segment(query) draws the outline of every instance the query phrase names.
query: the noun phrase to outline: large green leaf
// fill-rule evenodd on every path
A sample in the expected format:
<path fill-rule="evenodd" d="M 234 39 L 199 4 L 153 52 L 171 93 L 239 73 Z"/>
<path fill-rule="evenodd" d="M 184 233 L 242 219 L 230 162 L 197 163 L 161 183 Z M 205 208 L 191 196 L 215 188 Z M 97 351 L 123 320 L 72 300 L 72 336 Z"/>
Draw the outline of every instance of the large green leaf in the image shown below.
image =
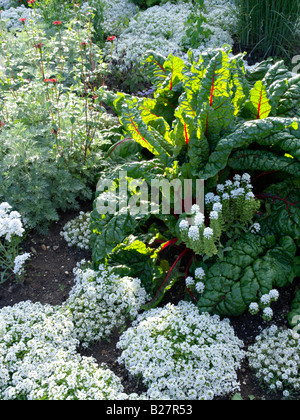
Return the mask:
<path fill-rule="evenodd" d="M 167 58 L 161 54 L 151 50 L 150 50 L 145 53 L 143 60 L 143 64 L 145 65 L 147 73 L 156 89 L 159 88 L 166 79 L 168 75 L 168 71 L 164 67 L 165 62 Z"/>
<path fill-rule="evenodd" d="M 213 108 L 219 121 L 220 128 L 224 129 L 230 125 L 234 117 L 234 107 L 231 103 L 231 95 L 230 84 L 231 74 L 228 54 L 225 51 L 219 50 L 217 54 L 211 59 L 206 69 L 206 71 L 202 79 L 197 99 L 197 114 L 200 114 L 204 104 L 207 103 Z"/>
<path fill-rule="evenodd" d="M 278 104 L 277 111 L 277 115 L 281 116 L 281 115 L 289 117 L 295 117 L 293 116 L 300 117 L 300 75 L 296 75 L 288 80 L 286 85 L 286 89 L 284 93 L 281 97 Z"/>
<path fill-rule="evenodd" d="M 232 246 L 232 251 L 225 256 L 223 260 L 219 260 L 209 268 L 206 274 L 205 286 L 205 290 L 198 302 L 199 311 L 205 312 L 216 313 L 222 316 L 239 316 L 248 309 L 249 305 L 253 302 L 257 302 L 261 295 L 269 292 L 273 287 L 282 287 L 292 282 L 295 276 L 295 272 L 294 259 L 296 251 L 296 247 L 292 239 L 288 237 L 282 237 L 279 244 L 276 244 L 275 236 L 263 237 L 247 233 L 238 239 Z"/>
<path fill-rule="evenodd" d="M 300 178 L 300 162 L 288 156 L 279 156 L 269 151 L 255 150 L 242 150 L 232 154 L 227 164 L 234 170 L 249 171 L 272 172 L 281 172 Z"/>
<path fill-rule="evenodd" d="M 218 143 L 214 151 L 210 156 L 203 170 L 200 170 L 199 177 L 203 179 L 207 179 L 217 175 L 219 171 L 223 170 L 226 166 L 230 155 L 234 150 L 247 148 L 254 142 L 260 142 L 261 144 L 265 141 L 267 141 L 270 136 L 274 135 L 291 126 L 295 128 L 298 127 L 294 120 L 289 118 L 273 118 L 269 117 L 262 120 L 248 121 L 241 125 L 231 134 L 221 139 Z"/>
<path fill-rule="evenodd" d="M 300 183 L 299 178 L 293 179 L 272 185 L 258 196 L 265 201 L 266 213 L 260 222 L 263 232 L 270 232 L 275 234 L 279 237 L 286 234 L 296 240 L 300 240 Z"/>
<path fill-rule="evenodd" d="M 122 115 L 120 119 L 125 128 L 128 133 L 135 141 L 155 155 L 159 155 L 161 159 L 165 156 L 169 156 L 173 154 L 173 145 L 171 144 L 169 135 L 164 136 L 154 127 L 144 122 L 139 109 L 139 105 L 140 105 L 136 99 L 132 99 L 131 101 L 127 101 L 122 104 Z M 147 116 L 143 116 L 148 121 L 157 121 L 160 117 L 155 116 L 147 111 Z M 165 126 L 166 131 L 167 129 L 166 122 L 162 121 Z M 151 120 L 148 115 L 153 115 Z"/>
<path fill-rule="evenodd" d="M 245 72 L 244 64 L 243 60 L 244 54 L 240 54 L 235 56 L 230 59 L 231 79 L 230 87 L 231 89 L 232 105 L 233 103 L 235 109 L 234 114 L 237 115 L 240 111 L 243 104 L 249 95 L 249 87 Z"/>

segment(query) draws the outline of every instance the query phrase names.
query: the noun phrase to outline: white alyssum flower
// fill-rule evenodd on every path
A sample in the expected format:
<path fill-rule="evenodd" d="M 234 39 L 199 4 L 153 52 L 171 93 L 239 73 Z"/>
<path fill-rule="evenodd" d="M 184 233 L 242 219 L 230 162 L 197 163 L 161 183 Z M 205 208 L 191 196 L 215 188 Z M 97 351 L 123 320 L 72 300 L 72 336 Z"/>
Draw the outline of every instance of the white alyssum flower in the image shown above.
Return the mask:
<path fill-rule="evenodd" d="M 242 181 L 249 183 L 251 182 L 251 176 L 247 173 L 243 173 L 242 177 Z"/>
<path fill-rule="evenodd" d="M 205 288 L 205 284 L 202 282 L 200 281 L 196 283 L 195 288 L 198 293 L 202 294 L 204 292 Z"/>
<path fill-rule="evenodd" d="M 189 229 L 189 223 L 185 220 L 181 220 L 181 222 L 179 224 L 179 229 L 181 230 L 185 230 Z"/>
<path fill-rule="evenodd" d="M 271 299 L 271 300 L 276 301 L 277 301 L 279 297 L 279 293 L 278 290 L 274 289 L 272 289 L 269 293 L 269 295 Z"/>
<path fill-rule="evenodd" d="M 6 324 L 4 319 L 3 316 L 0 316 L 0 341 L 1 339 L 4 335 L 6 332 Z"/>
<path fill-rule="evenodd" d="M 199 205 L 195 204 L 193 206 L 192 204 L 191 210 L 191 214 L 195 214 L 200 212 L 200 208 Z"/>
<path fill-rule="evenodd" d="M 186 286 L 189 287 L 193 286 L 195 283 L 195 279 L 193 277 L 189 276 L 185 279 Z"/>
<path fill-rule="evenodd" d="M 205 276 L 205 272 L 203 268 L 202 267 L 198 267 L 197 269 L 196 267 L 195 274 L 196 279 L 203 279 Z"/>
<path fill-rule="evenodd" d="M 125 399 L 129 398 L 123 391 L 122 384 L 115 374 L 104 366 L 98 366 L 95 360 L 89 357 L 83 357 L 77 353 L 78 341 L 74 336 L 74 326 L 70 313 L 63 308 L 26 301 L 10 307 L 5 307 L 0 310 L 0 400 L 7 400 L 24 399 L 31 400 L 98 400 Z"/>
<path fill-rule="evenodd" d="M 198 212 L 194 217 L 194 225 L 197 226 L 201 226 L 203 225 L 205 221 L 205 217 L 202 213 Z"/>
<path fill-rule="evenodd" d="M 222 211 L 222 207 L 223 207 L 221 203 L 217 202 L 216 201 L 213 205 L 213 211 L 214 211 L 218 213 Z"/>
<path fill-rule="evenodd" d="M 214 202 L 215 195 L 213 194 L 215 193 L 207 193 L 205 196 L 205 204 L 208 204 Z"/>
<path fill-rule="evenodd" d="M 17 1 L 15 0 L 0 0 L 0 10 L 6 10 L 10 8 L 18 6 L 17 5 Z"/>
<path fill-rule="evenodd" d="M 260 301 L 262 305 L 267 306 L 271 303 L 271 296 L 270 298 L 269 294 L 265 294 L 261 296 Z"/>
<path fill-rule="evenodd" d="M 273 310 L 269 307 L 267 307 L 263 309 L 263 318 L 268 321 L 270 321 L 273 317 Z"/>
<path fill-rule="evenodd" d="M 228 320 L 221 321 L 219 317 L 206 314 L 200 314 L 196 306 L 191 303 L 181 301 L 177 306 L 169 304 L 162 308 L 158 308 L 147 311 L 138 316 L 129 329 L 123 333 L 117 345 L 122 351 L 119 362 L 124 364 L 131 374 L 141 376 L 148 389 L 147 394 L 150 399 L 198 399 L 209 400 L 215 397 L 229 394 L 239 389 L 239 385 L 236 372 L 245 354 L 242 348 L 243 342 L 236 337 Z"/>
<path fill-rule="evenodd" d="M 130 20 L 138 11 L 138 7 L 134 3 L 129 0 L 114 0 L 113 2 L 109 0 L 90 0 L 83 4 L 81 10 L 84 13 L 88 7 L 92 6 L 96 8 L 101 7 L 103 15 L 103 22 L 101 23 L 102 29 L 107 37 L 113 35 L 118 36 L 127 28 Z"/>
<path fill-rule="evenodd" d="M 203 232 L 203 236 L 208 239 L 210 239 L 213 235 L 214 233 L 212 228 L 208 227 L 206 227 Z"/>
<path fill-rule="evenodd" d="M 21 217 L 19 213 L 15 211 L 11 211 L 12 207 L 6 202 L 0 203 L 0 237 L 4 238 L 6 241 L 11 242 L 13 236 L 22 237 L 25 231 Z"/>
<path fill-rule="evenodd" d="M 113 274 L 110 269 L 101 264 L 96 272 L 90 268 L 84 269 L 78 267 L 74 269 L 75 279 L 75 285 L 72 289 L 65 305 L 71 312 L 77 337 L 85 348 L 92 342 L 101 340 L 109 336 L 114 328 L 124 325 L 128 315 L 135 317 L 138 313 L 142 305 L 146 303 L 148 297 L 146 292 L 138 278 L 122 277 Z"/>
<path fill-rule="evenodd" d="M 25 253 L 16 257 L 14 263 L 15 265 L 13 271 L 15 275 L 20 276 L 24 273 L 24 265 L 27 260 L 31 257 L 31 254 L 29 253 Z"/>
<path fill-rule="evenodd" d="M 69 246 L 77 246 L 78 248 L 87 250 L 90 248 L 89 246 L 91 234 L 90 227 L 90 212 L 85 212 L 81 211 L 79 215 L 75 218 L 66 223 L 64 227 L 62 232 L 60 233 L 62 237 L 66 240 Z"/>
<path fill-rule="evenodd" d="M 259 303 L 253 302 L 249 305 L 249 311 L 252 315 L 256 315 L 259 312 L 260 308 L 258 304 Z"/>
<path fill-rule="evenodd" d="M 218 220 L 218 218 L 219 216 L 217 211 L 211 211 L 209 217 L 211 220 Z"/>
<path fill-rule="evenodd" d="M 192 240 L 195 241 L 199 240 L 200 235 L 199 234 L 199 230 L 198 226 L 190 226 L 189 229 L 188 233 L 188 237 Z"/>
<path fill-rule="evenodd" d="M 187 29 L 186 23 L 193 10 L 193 5 L 192 1 L 178 1 L 175 5 L 170 1 L 164 4 L 147 8 L 145 11 L 132 15 L 127 28 L 119 34 L 115 49 L 115 56 L 120 58 L 122 62 L 120 68 L 125 71 L 129 69 L 133 66 L 140 65 L 143 54 L 148 50 L 153 50 L 165 56 L 175 52 L 181 55 L 184 49 L 183 43 L 183 39 Z M 233 41 L 228 31 L 233 26 L 228 24 L 234 18 L 234 14 L 229 12 L 224 3 L 221 8 L 216 9 L 216 13 L 210 13 L 207 15 L 208 23 L 203 24 L 204 28 L 210 29 L 212 33 L 207 39 L 202 39 L 198 48 L 193 50 L 196 58 L 207 48 L 221 47 L 225 44 L 233 45 Z M 208 10 L 214 9 L 213 0 L 206 0 Z M 109 7 L 113 16 L 114 11 L 114 6 L 109 2 Z M 109 56 L 110 48 L 108 44 L 105 51 Z M 124 16 L 128 13 L 125 9 Z"/>
<path fill-rule="evenodd" d="M 299 393 L 300 387 L 299 361 L 300 359 L 300 336 L 290 329 L 283 329 L 273 325 L 270 328 L 263 330 L 261 334 L 257 336 L 254 344 L 249 347 L 247 354 L 250 367 L 255 370 L 256 375 L 263 384 L 271 390 L 283 392 L 283 395 L 287 397 L 291 393 Z"/>
<path fill-rule="evenodd" d="M 25 18 L 27 20 L 24 22 L 26 26 L 27 25 L 31 22 L 35 21 L 35 16 L 33 10 L 29 8 L 25 8 L 25 7 L 26 6 L 22 5 L 18 7 L 11 7 L 7 9 L 2 11 L 0 16 L 1 20 L 6 22 L 6 26 L 8 30 L 10 30 L 21 29 L 23 25 L 20 21 L 21 18 Z"/>

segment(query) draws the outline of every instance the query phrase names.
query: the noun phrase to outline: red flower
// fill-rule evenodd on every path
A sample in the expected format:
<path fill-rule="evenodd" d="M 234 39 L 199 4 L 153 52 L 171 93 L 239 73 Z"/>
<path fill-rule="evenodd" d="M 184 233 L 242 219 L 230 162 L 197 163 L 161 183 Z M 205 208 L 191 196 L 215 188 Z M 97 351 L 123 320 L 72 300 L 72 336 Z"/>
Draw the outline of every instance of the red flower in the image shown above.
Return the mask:
<path fill-rule="evenodd" d="M 62 22 L 60 21 L 54 21 L 53 24 L 58 26 L 62 24 Z"/>
<path fill-rule="evenodd" d="M 28 4 L 32 4 L 37 0 L 28 0 Z"/>
<path fill-rule="evenodd" d="M 112 42 L 116 39 L 116 36 L 111 36 L 107 38 L 107 41 Z"/>
<path fill-rule="evenodd" d="M 80 42 L 80 45 L 84 48 L 86 48 L 88 44 L 87 42 Z"/>
<path fill-rule="evenodd" d="M 43 80 L 45 81 L 43 82 L 48 83 L 54 83 L 54 84 L 58 82 L 58 79 L 54 78 L 47 78 Z"/>
<path fill-rule="evenodd" d="M 45 44 L 41 43 L 37 43 L 35 46 L 36 49 L 42 49 L 42 46 Z"/>
<path fill-rule="evenodd" d="M 0 128 L 2 128 L 2 125 L 3 127 L 5 123 L 1 121 L 0 122 Z"/>
<path fill-rule="evenodd" d="M 23 23 L 28 19 L 26 18 L 20 18 L 19 21 Z"/>

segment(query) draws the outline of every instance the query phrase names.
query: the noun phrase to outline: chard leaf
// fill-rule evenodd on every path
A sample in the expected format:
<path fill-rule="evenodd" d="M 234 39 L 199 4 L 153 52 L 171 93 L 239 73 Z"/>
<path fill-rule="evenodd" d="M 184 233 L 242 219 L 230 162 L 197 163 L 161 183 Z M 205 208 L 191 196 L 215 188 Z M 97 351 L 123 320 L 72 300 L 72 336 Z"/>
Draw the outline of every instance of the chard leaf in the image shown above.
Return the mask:
<path fill-rule="evenodd" d="M 231 77 L 230 90 L 231 88 L 232 103 L 235 109 L 234 114 L 237 115 L 240 111 L 243 104 L 249 95 L 249 86 L 246 78 L 244 65 L 243 58 L 244 54 L 240 54 L 230 59 Z"/>
<path fill-rule="evenodd" d="M 250 171 L 273 172 L 282 172 L 296 177 L 300 177 L 300 162 L 296 160 L 291 156 L 279 156 L 269 151 L 255 150 L 242 150 L 232 154 L 228 162 L 228 164 L 232 169 L 237 170 Z"/>
<path fill-rule="evenodd" d="M 254 142 L 262 142 L 271 136 L 280 132 L 288 127 L 292 127 L 296 128 L 297 125 L 293 119 L 287 118 L 273 118 L 269 117 L 262 120 L 258 120 L 248 121 L 241 125 L 231 134 L 221 139 L 218 143 L 214 151 L 210 156 L 208 161 L 204 168 L 200 171 L 199 176 L 202 179 L 207 179 L 217 175 L 219 171 L 223 170 L 226 166 L 230 155 L 235 149 L 242 149 L 247 148 Z M 289 167 L 289 162 L 282 166 Z"/>
<path fill-rule="evenodd" d="M 295 240 L 300 240 L 300 183 L 299 178 L 297 179 L 291 180 L 272 185 L 265 190 L 259 197 L 265 201 L 268 210 L 265 215 L 260 221 L 262 232 L 270 232 L 278 236 L 287 235 L 291 237 Z"/>
<path fill-rule="evenodd" d="M 160 155 L 161 159 L 163 159 L 163 156 L 171 156 L 173 153 L 173 147 L 168 136 L 163 137 L 158 130 L 151 126 L 146 124 L 143 120 L 139 110 L 137 101 L 133 99 L 133 100 L 124 102 L 122 106 L 122 115 L 120 119 L 125 128 L 128 133 L 135 141 L 155 155 Z M 160 118 L 152 115 L 155 120 Z M 149 111 L 147 115 L 149 119 Z"/>
<path fill-rule="evenodd" d="M 204 103 L 208 103 L 215 111 L 220 122 L 221 129 L 224 129 L 229 126 L 234 117 L 234 108 L 231 102 L 229 81 L 231 77 L 228 54 L 221 50 L 219 50 L 217 54 L 210 60 L 205 73 L 202 79 L 197 99 L 197 107 L 198 105 L 197 113 L 200 114 Z"/>
<path fill-rule="evenodd" d="M 246 233 L 235 242 L 232 246 L 232 251 L 226 254 L 222 261 L 218 261 L 210 267 L 206 273 L 205 290 L 198 302 L 198 306 L 201 312 L 207 312 L 214 313 L 224 316 L 239 316 L 248 309 L 250 303 L 257 302 L 262 295 L 269 292 L 273 287 L 282 287 L 290 283 L 295 278 L 295 266 L 294 259 L 296 251 L 296 247 L 291 238 L 287 237 L 283 237 L 278 245 L 274 236 L 269 236 L 263 237 Z"/>
<path fill-rule="evenodd" d="M 162 84 L 166 79 L 168 75 L 168 71 L 166 70 L 164 66 L 166 59 L 163 55 L 151 50 L 150 50 L 145 53 L 143 61 L 143 64 L 146 65 L 147 73 L 149 76 L 153 84 L 155 89 L 156 89 L 160 88 Z"/>
<path fill-rule="evenodd" d="M 257 81 L 254 86 L 250 93 L 250 99 L 244 104 L 244 109 L 248 111 L 249 115 L 252 119 L 263 119 L 268 117 L 270 113 L 272 108 L 268 97 L 267 90 L 265 84 L 261 81 Z"/>

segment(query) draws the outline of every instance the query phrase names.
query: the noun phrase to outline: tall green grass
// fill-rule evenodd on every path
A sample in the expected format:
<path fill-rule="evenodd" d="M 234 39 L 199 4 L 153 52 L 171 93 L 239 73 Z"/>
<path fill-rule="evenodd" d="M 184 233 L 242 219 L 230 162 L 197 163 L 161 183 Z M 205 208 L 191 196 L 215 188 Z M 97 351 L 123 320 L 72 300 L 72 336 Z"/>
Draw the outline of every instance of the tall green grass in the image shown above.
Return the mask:
<path fill-rule="evenodd" d="M 300 0 L 235 0 L 239 9 L 239 34 L 241 47 L 246 50 L 260 55 L 264 58 L 271 56 L 290 56 L 297 37 L 297 22 L 299 18 L 300 6 Z"/>

